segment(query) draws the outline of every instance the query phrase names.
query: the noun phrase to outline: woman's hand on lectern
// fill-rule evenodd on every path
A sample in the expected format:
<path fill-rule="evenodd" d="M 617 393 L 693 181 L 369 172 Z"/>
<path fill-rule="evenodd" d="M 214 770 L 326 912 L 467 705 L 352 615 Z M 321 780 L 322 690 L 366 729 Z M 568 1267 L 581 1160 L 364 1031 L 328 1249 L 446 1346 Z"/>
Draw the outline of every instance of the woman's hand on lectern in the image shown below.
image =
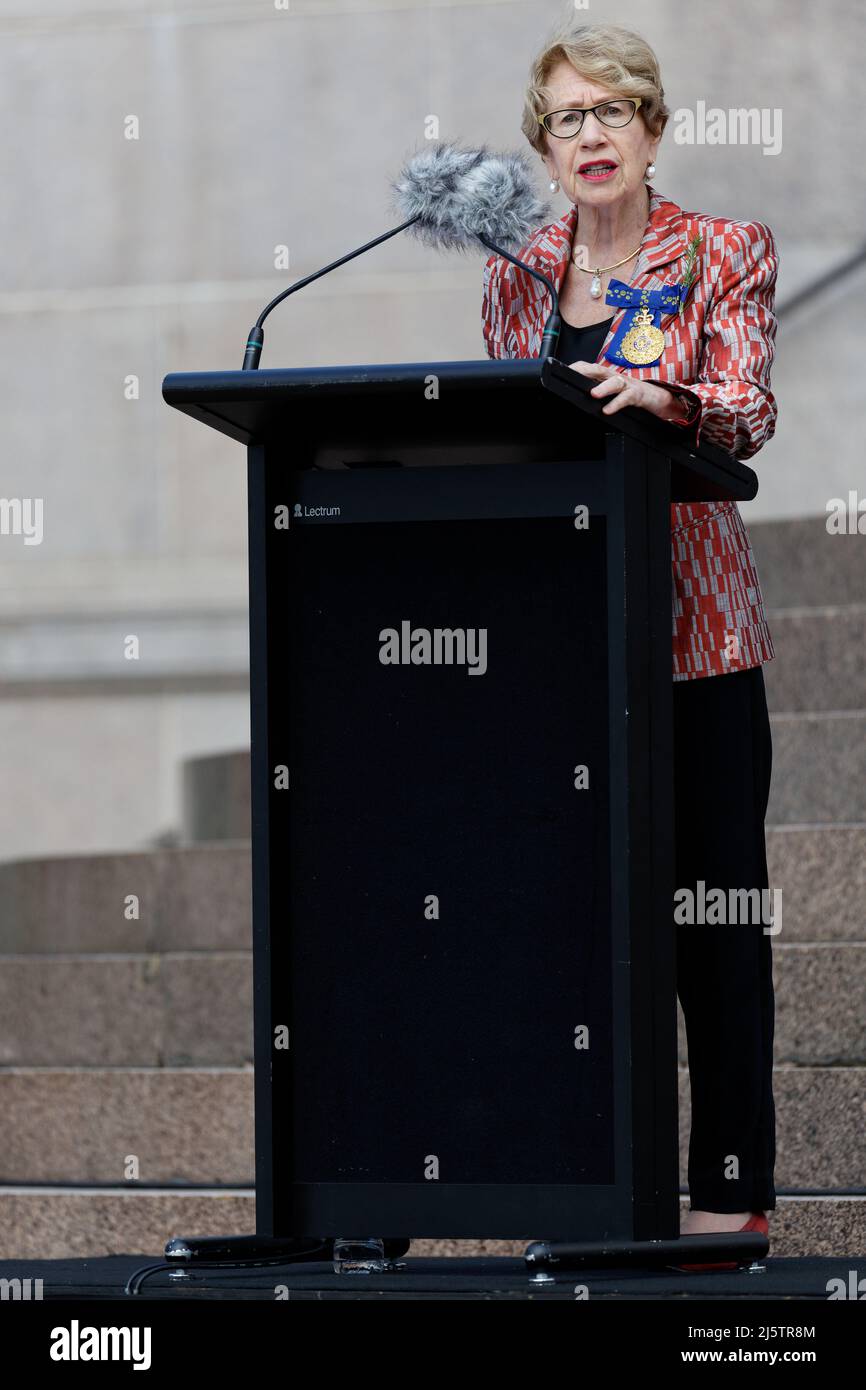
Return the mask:
<path fill-rule="evenodd" d="M 683 420 L 689 413 L 689 408 L 685 401 L 672 392 L 651 382 L 624 374 L 615 368 L 580 360 L 569 364 L 570 368 L 588 377 L 597 379 L 597 384 L 589 392 L 595 399 L 610 398 L 602 409 L 602 414 L 609 415 L 624 407 L 636 407 L 646 410 L 660 419 L 668 421 Z"/>

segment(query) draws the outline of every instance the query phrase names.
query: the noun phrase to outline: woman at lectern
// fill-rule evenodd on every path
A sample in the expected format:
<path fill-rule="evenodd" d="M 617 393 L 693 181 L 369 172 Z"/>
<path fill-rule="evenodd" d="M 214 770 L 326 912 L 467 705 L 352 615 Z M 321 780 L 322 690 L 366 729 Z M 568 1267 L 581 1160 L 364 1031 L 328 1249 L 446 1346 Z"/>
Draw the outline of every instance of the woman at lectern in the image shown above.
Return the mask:
<path fill-rule="evenodd" d="M 539 230 L 516 255 L 537 265 L 557 286 L 563 328 L 555 356 L 595 382 L 591 394 L 604 402 L 603 414 L 635 406 L 748 460 L 774 433 L 777 407 L 769 386 L 776 331 L 774 304 L 778 252 L 767 225 L 683 210 L 651 184 L 668 113 L 656 55 L 640 36 L 619 27 L 565 22 L 532 63 L 521 129 L 547 168 L 552 193 L 561 189 L 571 205 L 565 215 Z M 762 668 L 774 655 L 750 542 L 736 502 L 672 504 L 674 770 L 677 886 L 759 890 L 762 902 L 769 896 L 764 826 L 771 774 L 771 736 Z M 692 1111 L 688 1172 L 690 1206 L 681 1233 L 767 1229 L 766 1213 L 774 1207 L 775 1117 L 773 1091 L 774 1001 L 770 934 L 761 923 L 677 926 L 677 987 L 687 1031 Z M 491 255 L 484 271 L 483 334 L 489 357 L 538 357 L 551 297 L 544 285 L 500 256 Z"/>

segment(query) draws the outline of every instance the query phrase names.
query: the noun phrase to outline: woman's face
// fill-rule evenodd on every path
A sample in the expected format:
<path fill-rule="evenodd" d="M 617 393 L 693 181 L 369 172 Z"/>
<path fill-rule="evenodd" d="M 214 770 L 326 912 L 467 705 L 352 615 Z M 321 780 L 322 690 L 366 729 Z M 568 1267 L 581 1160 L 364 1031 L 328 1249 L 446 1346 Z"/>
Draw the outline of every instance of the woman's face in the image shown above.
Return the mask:
<path fill-rule="evenodd" d="M 593 113 L 586 114 L 579 132 L 572 138 L 564 139 L 545 134 L 546 147 L 545 164 L 551 176 L 559 179 L 563 191 L 572 202 L 601 208 L 636 195 L 645 182 L 646 167 L 653 160 L 660 138 L 649 133 L 638 109 L 628 125 L 618 128 L 604 126 Z M 550 111 L 571 107 L 590 107 L 619 95 L 616 91 L 587 82 L 564 58 L 552 69 L 547 82 L 552 94 L 546 109 Z M 612 162 L 616 167 L 609 177 L 594 180 L 579 172 L 581 167 L 599 161 Z"/>

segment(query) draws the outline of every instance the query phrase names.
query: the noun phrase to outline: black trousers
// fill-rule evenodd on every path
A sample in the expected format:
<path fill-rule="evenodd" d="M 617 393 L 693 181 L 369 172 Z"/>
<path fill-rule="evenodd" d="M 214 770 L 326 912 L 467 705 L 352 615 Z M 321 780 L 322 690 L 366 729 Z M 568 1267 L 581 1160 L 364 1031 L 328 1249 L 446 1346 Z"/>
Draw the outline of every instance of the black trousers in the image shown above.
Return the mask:
<path fill-rule="evenodd" d="M 688 1166 L 690 1207 L 719 1213 L 774 1209 L 775 1115 L 773 1092 L 774 1003 L 771 935 L 759 919 L 736 925 L 677 924 L 677 990 L 686 1025 L 692 1116 Z M 772 744 L 762 667 L 673 683 L 676 887 L 698 892 L 700 879 L 710 889 L 769 889 L 764 824 L 770 788 Z M 773 897 L 760 893 L 762 914 L 768 919 Z"/>

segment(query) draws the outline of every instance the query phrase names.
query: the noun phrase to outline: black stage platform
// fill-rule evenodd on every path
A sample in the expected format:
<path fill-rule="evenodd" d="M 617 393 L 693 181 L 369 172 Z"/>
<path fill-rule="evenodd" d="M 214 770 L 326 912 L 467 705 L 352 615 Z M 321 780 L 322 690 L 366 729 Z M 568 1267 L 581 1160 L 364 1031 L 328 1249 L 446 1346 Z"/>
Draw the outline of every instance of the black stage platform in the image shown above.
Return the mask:
<path fill-rule="evenodd" d="M 523 1300 L 572 1301 L 581 1296 L 596 1300 L 785 1300 L 828 1301 L 834 1291 L 846 1289 L 849 1300 L 857 1283 L 866 1280 L 866 1258 L 766 1258 L 757 1269 L 686 1274 L 672 1269 L 657 1271 L 616 1269 L 570 1270 L 545 1275 L 541 1283 L 518 1257 L 403 1258 L 397 1270 L 379 1274 L 336 1274 L 330 1263 L 306 1263 L 248 1269 L 196 1270 L 185 1280 L 171 1279 L 166 1271 L 150 1276 L 138 1295 L 124 1295 L 124 1286 L 136 1271 L 159 1262 L 155 1255 L 117 1255 L 93 1259 L 0 1261 L 0 1280 L 43 1280 L 42 1300 L 74 1302 L 121 1300 L 135 1306 L 145 1301 L 273 1301 L 280 1296 L 292 1300 L 395 1300 Z"/>

